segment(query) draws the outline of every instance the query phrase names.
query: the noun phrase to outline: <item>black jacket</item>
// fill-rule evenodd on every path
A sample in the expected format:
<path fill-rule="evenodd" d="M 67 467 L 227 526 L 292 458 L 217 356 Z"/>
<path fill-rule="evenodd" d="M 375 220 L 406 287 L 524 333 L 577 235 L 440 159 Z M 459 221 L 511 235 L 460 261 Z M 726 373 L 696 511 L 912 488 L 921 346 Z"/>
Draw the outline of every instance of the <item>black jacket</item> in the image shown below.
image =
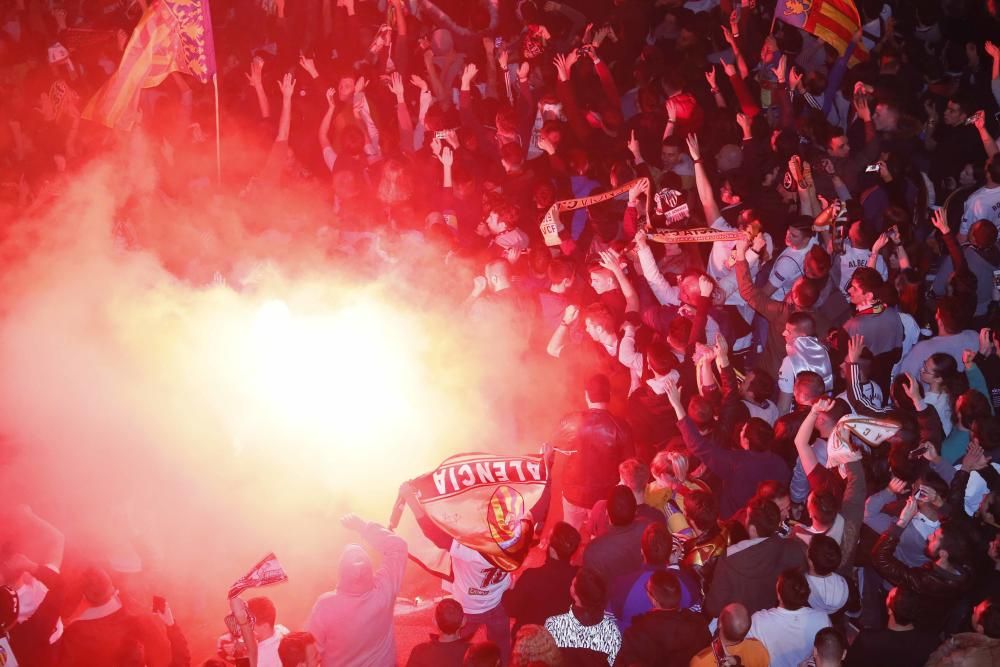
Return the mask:
<path fill-rule="evenodd" d="M 563 484 L 563 495 L 573 505 L 589 509 L 600 499 L 606 499 L 619 480 L 618 465 L 633 453 L 631 433 L 626 423 L 607 410 L 599 409 L 590 409 L 573 413 L 563 418 L 553 444 L 558 449 L 570 452 L 565 468 Z"/>
<path fill-rule="evenodd" d="M 525 570 L 517 580 L 515 585 L 504 593 L 502 600 L 503 608 L 514 621 L 514 626 L 511 637 L 516 636 L 517 631 L 521 626 L 530 624 L 543 625 L 548 617 L 564 613 L 572 604 L 569 591 L 571 583 L 579 568 L 568 562 L 549 558 L 542 566 Z"/>
<path fill-rule="evenodd" d="M 880 576 L 894 585 L 905 588 L 939 603 L 957 600 L 962 595 L 969 590 L 973 582 L 972 571 L 960 565 L 956 574 L 939 568 L 932 560 L 920 567 L 910 567 L 905 565 L 894 556 L 903 529 L 895 523 L 880 536 L 872 555 L 873 565 Z"/>
<path fill-rule="evenodd" d="M 675 412 L 666 395 L 656 394 L 647 384 L 643 384 L 628 397 L 627 418 L 633 429 L 636 454 L 639 459 L 648 465 L 658 451 L 664 448 L 669 440 L 679 434 Z"/>
<path fill-rule="evenodd" d="M 686 667 L 694 656 L 712 641 L 704 616 L 687 610 L 671 611 L 658 609 L 634 617 L 632 624 L 623 634 L 622 645 L 615 661 L 615 666 L 631 667 L 636 664 L 645 667 Z"/>
<path fill-rule="evenodd" d="M 716 564 L 712 582 L 707 591 L 704 609 L 711 617 L 717 617 L 725 605 L 735 601 L 743 604 L 751 615 L 757 611 L 777 606 L 776 583 L 781 572 L 790 568 L 806 568 L 806 547 L 800 539 L 773 536 L 723 557 Z"/>

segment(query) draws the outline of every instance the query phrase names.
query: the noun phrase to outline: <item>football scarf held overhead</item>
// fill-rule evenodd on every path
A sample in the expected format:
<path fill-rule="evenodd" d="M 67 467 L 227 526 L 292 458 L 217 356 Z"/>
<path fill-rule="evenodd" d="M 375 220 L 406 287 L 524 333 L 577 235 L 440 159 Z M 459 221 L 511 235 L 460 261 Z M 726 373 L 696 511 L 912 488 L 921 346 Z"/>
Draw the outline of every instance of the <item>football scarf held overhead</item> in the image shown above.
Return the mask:
<path fill-rule="evenodd" d="M 229 599 L 236 597 L 249 588 L 261 587 L 280 583 L 288 580 L 287 575 L 274 554 L 270 553 L 254 566 L 249 572 L 234 583 L 230 589 L 228 595 Z"/>
<path fill-rule="evenodd" d="M 541 455 L 508 456 L 480 453 L 468 453 L 451 456 L 434 470 L 409 482 L 415 492 L 415 501 L 433 526 L 454 540 L 478 552 L 495 566 L 507 571 L 517 570 L 530 550 L 532 531 L 525 531 L 524 520 L 535 521 L 546 513 L 549 496 L 546 492 L 550 481 L 550 471 Z M 403 512 L 398 532 L 407 540 L 410 557 L 432 573 L 445 578 L 450 576 L 450 562 L 447 551 L 441 545 L 433 543 L 416 523 L 412 512 Z"/>
<path fill-rule="evenodd" d="M 620 196 L 644 181 L 646 182 L 646 221 L 650 220 L 650 200 L 654 198 L 649 189 L 649 178 L 642 177 L 621 185 L 609 191 L 579 198 L 557 201 L 547 210 L 540 224 L 540 229 L 547 246 L 555 247 L 561 244 L 560 232 L 564 229 L 559 217 L 561 213 L 584 209 L 610 200 Z M 658 233 L 651 233 L 647 236 L 650 240 L 662 243 L 681 243 L 727 241 L 735 241 L 742 237 L 744 233 L 737 231 L 720 231 L 708 228 L 697 228 Z M 661 212 L 670 224 L 687 218 L 688 212 L 687 204 L 681 204 L 675 208 Z"/>

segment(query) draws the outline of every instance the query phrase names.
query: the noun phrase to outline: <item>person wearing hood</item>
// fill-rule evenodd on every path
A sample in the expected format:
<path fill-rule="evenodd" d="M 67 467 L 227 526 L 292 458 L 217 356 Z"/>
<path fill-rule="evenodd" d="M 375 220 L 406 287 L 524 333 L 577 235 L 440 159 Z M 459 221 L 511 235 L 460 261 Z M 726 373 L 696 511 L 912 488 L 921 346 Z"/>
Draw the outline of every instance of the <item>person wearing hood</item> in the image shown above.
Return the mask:
<path fill-rule="evenodd" d="M 306 624 L 308 631 L 316 638 L 324 667 L 391 666 L 396 664 L 396 649 L 393 625 L 393 609 L 401 584 L 407 560 L 407 545 L 403 539 L 377 523 L 368 522 L 350 513 L 341 522 L 345 528 L 358 532 L 368 544 L 382 555 L 382 566 L 375 570 L 368 552 L 360 545 L 350 544 L 345 547 L 340 559 L 336 589 L 321 595 L 313 606 Z"/>
<path fill-rule="evenodd" d="M 803 371 L 813 371 L 822 377 L 827 391 L 832 390 L 833 378 L 833 371 L 828 352 L 816 336 L 816 328 L 815 319 L 809 313 L 793 313 L 788 319 L 783 332 L 786 354 L 778 373 L 779 398 L 778 405 L 780 414 L 785 414 L 791 410 L 795 377 Z"/>

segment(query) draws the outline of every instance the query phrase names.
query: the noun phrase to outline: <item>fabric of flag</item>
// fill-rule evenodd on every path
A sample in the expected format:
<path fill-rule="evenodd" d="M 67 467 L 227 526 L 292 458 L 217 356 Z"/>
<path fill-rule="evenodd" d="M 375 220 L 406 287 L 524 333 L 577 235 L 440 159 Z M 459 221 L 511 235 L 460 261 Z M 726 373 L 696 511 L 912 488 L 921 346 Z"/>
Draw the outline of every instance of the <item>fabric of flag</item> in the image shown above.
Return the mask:
<path fill-rule="evenodd" d="M 835 468 L 852 461 L 860 460 L 873 448 L 883 444 L 897 433 L 902 425 L 892 420 L 852 415 L 845 416 L 838 421 L 827 443 L 827 468 Z"/>
<path fill-rule="evenodd" d="M 274 554 L 270 553 L 255 565 L 249 572 L 234 583 L 230 589 L 228 595 L 229 599 L 235 598 L 247 589 L 271 585 L 287 581 L 288 577 Z"/>
<path fill-rule="evenodd" d="M 207 0 L 155 0 L 140 20 L 127 43 L 118 69 L 90 101 L 82 114 L 83 118 L 101 123 L 113 128 L 131 129 L 136 119 L 140 89 L 159 86 L 172 72 L 177 71 L 193 75 L 203 83 L 208 81 L 217 70 L 209 4 Z"/>
<path fill-rule="evenodd" d="M 855 33 L 861 28 L 860 16 L 853 0 L 778 0 L 775 10 L 775 18 L 813 35 L 832 46 L 843 56 Z M 864 60 L 869 56 L 864 44 L 859 44 L 853 52 L 850 64 L 853 65 Z"/>
<path fill-rule="evenodd" d="M 549 471 L 542 456 L 511 456 L 471 453 L 450 457 L 434 470 L 411 481 L 416 493 L 416 500 L 434 526 L 456 541 L 478 552 L 495 566 L 507 571 L 517 570 L 530 550 L 531 533 L 525 531 L 524 519 L 540 523 L 547 512 Z M 410 557 L 432 573 L 445 578 L 450 577 L 450 559 L 447 550 L 428 539 L 410 512 L 405 512 L 394 530 L 406 539 Z"/>

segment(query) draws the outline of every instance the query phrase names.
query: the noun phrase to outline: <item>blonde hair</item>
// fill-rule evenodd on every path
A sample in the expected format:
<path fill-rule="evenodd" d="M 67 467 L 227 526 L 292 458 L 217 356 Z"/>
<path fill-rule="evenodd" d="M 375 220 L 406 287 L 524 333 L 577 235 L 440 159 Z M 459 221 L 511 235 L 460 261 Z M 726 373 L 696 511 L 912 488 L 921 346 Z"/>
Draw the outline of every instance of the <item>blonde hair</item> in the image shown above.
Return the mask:
<path fill-rule="evenodd" d="M 539 625 L 525 625 L 518 632 L 513 647 L 512 654 L 511 667 L 526 667 L 530 664 L 542 663 L 548 667 L 562 667 L 563 663 L 561 653 L 552 635 L 543 627 Z"/>

